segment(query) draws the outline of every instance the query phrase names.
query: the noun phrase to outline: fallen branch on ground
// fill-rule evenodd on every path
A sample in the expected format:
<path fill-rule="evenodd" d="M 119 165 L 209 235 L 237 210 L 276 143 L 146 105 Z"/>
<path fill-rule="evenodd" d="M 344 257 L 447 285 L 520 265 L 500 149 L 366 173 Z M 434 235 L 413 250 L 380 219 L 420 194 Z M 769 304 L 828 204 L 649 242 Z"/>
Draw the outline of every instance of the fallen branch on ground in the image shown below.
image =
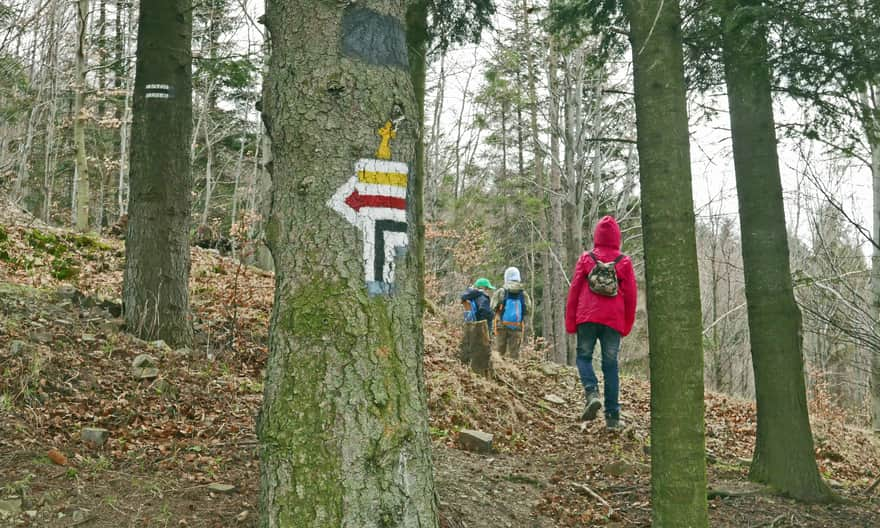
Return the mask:
<path fill-rule="evenodd" d="M 866 490 L 865 494 L 870 495 L 880 484 L 880 476 L 878 476 L 874 481 Z"/>
<path fill-rule="evenodd" d="M 587 493 L 608 509 L 607 516 L 610 518 L 615 511 L 611 505 L 602 497 L 586 485 L 578 483 L 571 483 L 572 486 Z"/>

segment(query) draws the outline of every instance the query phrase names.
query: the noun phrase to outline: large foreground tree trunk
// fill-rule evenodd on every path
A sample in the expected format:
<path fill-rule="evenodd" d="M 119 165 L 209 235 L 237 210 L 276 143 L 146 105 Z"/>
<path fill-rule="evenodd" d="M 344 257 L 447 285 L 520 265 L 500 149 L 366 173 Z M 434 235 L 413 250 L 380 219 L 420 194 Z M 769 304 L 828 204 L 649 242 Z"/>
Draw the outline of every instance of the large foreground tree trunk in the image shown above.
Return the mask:
<path fill-rule="evenodd" d="M 191 44 L 192 19 L 191 0 L 156 0 L 140 4 L 136 74 L 134 91 L 130 173 L 129 215 L 123 293 L 126 327 L 143 339 L 162 339 L 173 345 L 189 345 L 192 340 L 188 287 L 190 265 L 189 234 L 192 180 L 190 170 L 189 147 L 192 127 Z"/>
<path fill-rule="evenodd" d="M 633 52 L 634 78 L 640 172 L 650 354 L 653 524 L 656 528 L 708 527 L 704 436 L 703 371 L 701 310 L 684 82 L 679 6 L 678 1 L 650 0 L 627 0 L 624 5 L 631 24 L 630 39 Z"/>
<path fill-rule="evenodd" d="M 765 483 L 797 499 L 809 501 L 825 501 L 832 495 L 820 477 L 815 459 L 806 399 L 802 345 L 802 317 L 793 294 L 782 190 L 777 156 L 765 27 L 756 18 L 758 1 L 720 0 L 723 32 L 723 56 L 730 113 L 741 231 L 743 261 L 750 341 L 755 381 L 757 408 L 757 439 L 749 478 Z"/>
<path fill-rule="evenodd" d="M 403 2 L 367 1 L 344 7 L 339 3 L 298 0 L 269 0 L 266 18 L 272 47 L 263 98 L 264 120 L 272 140 L 273 205 L 267 228 L 267 240 L 275 261 L 276 283 L 263 407 L 258 426 L 261 449 L 260 527 L 437 527 L 437 508 L 433 484 L 423 376 L 420 292 L 422 278 L 418 252 L 407 246 L 417 237 L 420 178 L 415 166 L 421 112 L 416 103 L 407 56 Z"/>

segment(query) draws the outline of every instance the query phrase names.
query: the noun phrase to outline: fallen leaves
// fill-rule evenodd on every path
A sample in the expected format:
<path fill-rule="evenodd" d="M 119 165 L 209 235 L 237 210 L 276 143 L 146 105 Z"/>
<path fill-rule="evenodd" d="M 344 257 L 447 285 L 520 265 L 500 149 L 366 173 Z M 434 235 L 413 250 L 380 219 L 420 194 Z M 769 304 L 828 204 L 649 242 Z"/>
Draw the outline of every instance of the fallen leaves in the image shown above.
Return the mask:
<path fill-rule="evenodd" d="M 68 459 L 63 453 L 58 450 L 53 448 L 48 451 L 47 456 L 54 464 L 62 466 L 66 466 L 68 463 Z"/>

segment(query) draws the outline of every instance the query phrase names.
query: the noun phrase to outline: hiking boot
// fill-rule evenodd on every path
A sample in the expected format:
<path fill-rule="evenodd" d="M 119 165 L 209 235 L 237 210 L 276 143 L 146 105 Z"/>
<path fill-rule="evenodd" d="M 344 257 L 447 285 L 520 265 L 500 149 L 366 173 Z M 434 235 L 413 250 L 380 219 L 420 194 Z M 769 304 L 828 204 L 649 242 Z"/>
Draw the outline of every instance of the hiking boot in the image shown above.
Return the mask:
<path fill-rule="evenodd" d="M 599 399 L 598 393 L 592 392 L 587 395 L 587 400 L 581 419 L 583 421 L 590 421 L 596 418 L 598 412 L 601 407 L 601 403 Z"/>
<path fill-rule="evenodd" d="M 606 430 L 611 431 L 620 431 L 624 429 L 624 425 L 619 418 L 606 417 Z"/>

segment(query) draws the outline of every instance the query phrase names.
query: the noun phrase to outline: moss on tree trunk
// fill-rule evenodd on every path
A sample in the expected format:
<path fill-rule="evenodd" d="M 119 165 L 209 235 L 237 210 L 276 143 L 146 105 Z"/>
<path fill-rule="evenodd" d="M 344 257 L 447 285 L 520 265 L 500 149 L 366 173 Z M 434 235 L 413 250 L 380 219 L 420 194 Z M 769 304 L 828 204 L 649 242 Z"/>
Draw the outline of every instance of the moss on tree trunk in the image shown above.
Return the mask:
<path fill-rule="evenodd" d="M 273 205 L 266 232 L 276 268 L 276 292 L 270 330 L 270 349 L 263 406 L 258 426 L 261 448 L 260 527 L 433 527 L 437 525 L 423 378 L 420 289 L 422 280 L 416 231 L 420 223 L 421 201 L 417 154 L 421 114 L 415 99 L 404 36 L 404 3 L 383 1 L 360 2 L 344 9 L 336 2 L 268 1 L 266 21 L 272 39 L 269 71 L 264 84 L 263 115 L 273 145 Z M 410 248 L 395 258 L 394 280 L 382 294 L 367 288 L 363 232 L 327 204 L 329 198 L 355 174 L 356 160 L 380 158 L 378 129 L 393 119 L 399 124 L 390 142 L 391 160 L 410 166 L 406 217 Z"/>
<path fill-rule="evenodd" d="M 832 494 L 820 477 L 815 459 L 807 406 L 804 378 L 801 313 L 793 294 L 782 190 L 777 155 L 766 41 L 766 29 L 755 16 L 758 3 L 719 0 L 723 29 L 723 55 L 730 113 L 739 210 L 750 341 L 757 400 L 757 437 L 750 479 L 771 485 L 787 495 L 806 501 L 827 501 Z"/>
<path fill-rule="evenodd" d="M 691 181 L 688 131 L 682 56 L 679 3 L 660 0 L 627 0 L 624 5 L 631 24 L 630 37 L 633 52 L 634 78 L 640 172 L 650 355 L 652 461 L 652 524 L 659 528 L 708 527 L 704 438 L 703 372 L 701 310 Z"/>

